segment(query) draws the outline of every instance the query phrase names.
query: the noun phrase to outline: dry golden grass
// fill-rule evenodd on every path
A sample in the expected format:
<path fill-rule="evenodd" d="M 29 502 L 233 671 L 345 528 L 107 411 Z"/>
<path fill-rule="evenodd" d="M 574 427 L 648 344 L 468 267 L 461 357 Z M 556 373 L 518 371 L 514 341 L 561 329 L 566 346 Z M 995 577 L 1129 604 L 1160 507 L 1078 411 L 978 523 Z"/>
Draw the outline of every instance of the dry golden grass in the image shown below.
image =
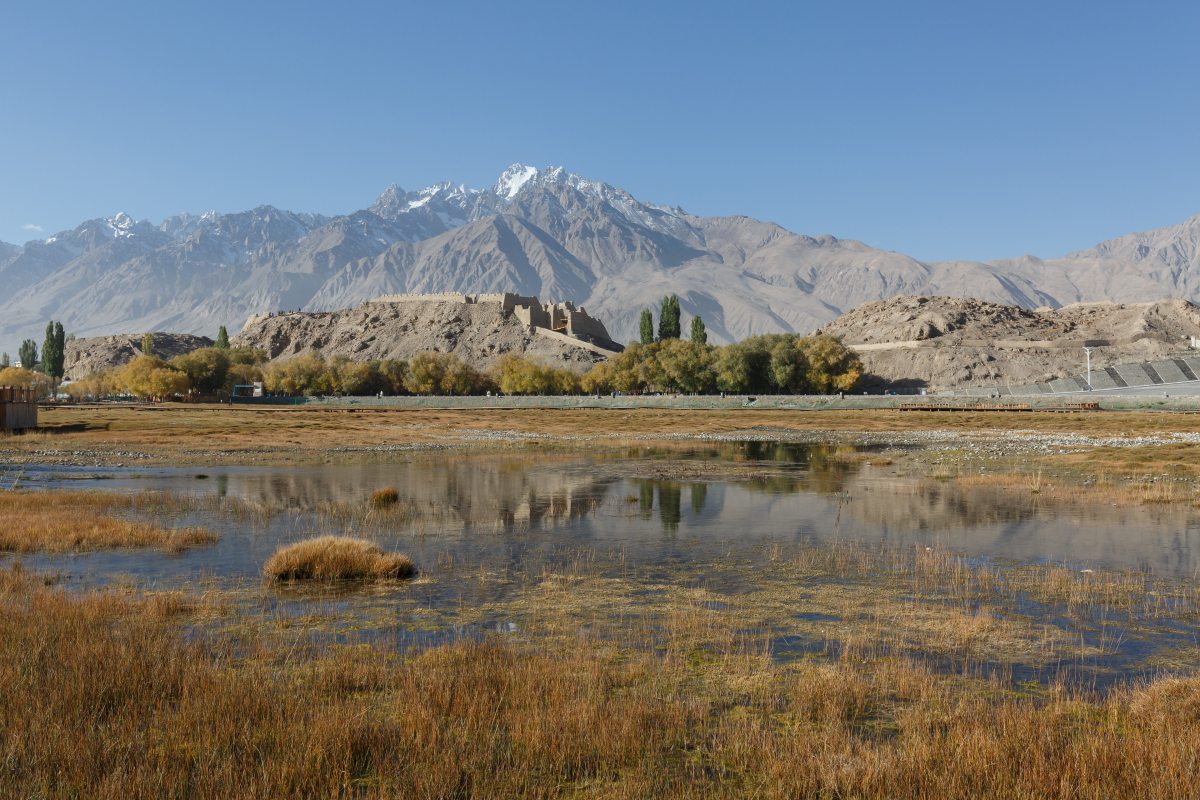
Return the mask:
<path fill-rule="evenodd" d="M 379 509 L 386 509 L 398 503 L 399 499 L 399 493 L 392 487 L 387 487 L 373 492 L 371 499 L 372 507 Z"/>
<path fill-rule="evenodd" d="M 996 797 L 1179 798 L 1191 796 L 1200 776 L 1200 678 L 1173 675 L 1097 694 L 1059 681 L 1036 691 L 964 675 L 945 677 L 921 661 L 893 658 L 866 661 L 860 647 L 835 660 L 778 667 L 742 632 L 695 611 L 665 616 L 657 627 L 665 645 L 653 653 L 577 636 L 555 650 L 466 641 L 402 657 L 385 646 L 319 646 L 259 628 L 241 634 L 188 637 L 150 602 L 53 590 L 17 569 L 0 570 L 0 729 L 5 740 L 3 794 L 24 797 L 279 797 L 735 797 L 954 798 Z"/>
<path fill-rule="evenodd" d="M 166 406 L 138 408 L 55 408 L 41 411 L 42 434 L 5 439 L 5 446 L 26 449 L 94 447 L 154 451 L 168 457 L 182 449 L 221 452 L 271 451 L 314 452 L 341 447 L 372 447 L 389 444 L 446 442 L 445 436 L 468 430 L 511 430 L 549 435 L 627 437 L 629 442 L 643 442 L 664 435 L 725 434 L 758 426 L 778 427 L 799 432 L 817 431 L 1026 430 L 1108 436 L 1200 431 L 1200 415 L 1115 412 L 1088 414 L 988 413 L 913 413 L 880 411 L 833 411 L 811 412 L 776 411 L 636 410 L 465 410 L 227 407 Z"/>
<path fill-rule="evenodd" d="M 101 492 L 36 492 L 23 491 L 0 493 L 0 551 L 29 553 L 36 552 L 59 553 L 130 547 L 159 547 L 175 551 L 215 543 L 219 537 L 214 533 L 200 528 L 165 528 L 156 521 L 133 519 L 113 514 L 143 507 L 148 498 Z"/>
<path fill-rule="evenodd" d="M 409 578 L 416 572 L 412 560 L 401 554 L 389 554 L 367 541 L 347 537 L 323 536 L 280 547 L 263 566 L 264 575 L 275 580 L 324 580 L 370 578 Z"/>
<path fill-rule="evenodd" d="M 1103 505 L 1182 504 L 1191 505 L 1200 502 L 1200 486 L 1193 482 L 1160 475 L 1154 478 L 1132 479 L 1098 476 L 1095 481 L 1085 484 L 1077 477 L 1052 477 L 1039 468 L 1032 472 L 979 475 L 945 475 L 960 488 L 967 491 L 977 489 L 1002 489 L 1024 494 L 1038 495 L 1038 502 L 1045 504 L 1092 504 Z M 936 470 L 932 477 L 942 479 Z"/>

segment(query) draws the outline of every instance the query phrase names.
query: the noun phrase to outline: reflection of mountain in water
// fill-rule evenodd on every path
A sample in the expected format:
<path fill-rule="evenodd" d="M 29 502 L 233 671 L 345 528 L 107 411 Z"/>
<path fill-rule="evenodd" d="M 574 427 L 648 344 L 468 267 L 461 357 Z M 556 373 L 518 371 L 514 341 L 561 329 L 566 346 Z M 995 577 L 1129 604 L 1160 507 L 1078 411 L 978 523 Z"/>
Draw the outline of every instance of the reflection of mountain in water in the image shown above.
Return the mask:
<path fill-rule="evenodd" d="M 860 474 L 845 480 L 844 490 L 854 499 L 846 507 L 852 516 L 868 524 L 885 529 L 936 531 L 1022 522 L 1040 517 L 1070 518 L 1078 524 L 1110 526 L 1114 518 L 1136 509 L 1114 508 L 1106 501 L 1067 505 L 1053 504 L 1046 498 L 1031 493 L 1027 487 L 1016 485 L 1006 489 L 995 486 L 963 485 L 955 481 L 939 481 L 931 479 L 882 479 Z M 1191 513 L 1183 506 L 1146 506 L 1136 508 L 1138 515 L 1152 518 L 1156 524 L 1186 526 Z"/>

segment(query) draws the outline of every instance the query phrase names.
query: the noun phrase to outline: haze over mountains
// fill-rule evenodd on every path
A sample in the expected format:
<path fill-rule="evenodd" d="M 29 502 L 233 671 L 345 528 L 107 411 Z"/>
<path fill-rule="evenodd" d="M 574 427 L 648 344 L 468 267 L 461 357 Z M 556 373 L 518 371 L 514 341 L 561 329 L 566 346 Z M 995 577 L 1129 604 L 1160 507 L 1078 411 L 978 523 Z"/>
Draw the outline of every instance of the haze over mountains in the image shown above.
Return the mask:
<path fill-rule="evenodd" d="M 391 184 L 370 207 L 338 218 L 263 207 L 234 214 L 181 214 L 156 225 L 120 214 L 18 246 L 0 243 L 0 343 L 11 353 L 22 338 L 41 340 L 47 319 L 61 320 L 76 336 L 165 331 L 213 336 L 222 323 L 234 334 L 252 313 L 281 309 L 330 310 L 348 307 L 385 293 L 454 291 L 535 293 L 544 301 L 572 300 L 603 320 L 619 342 L 635 338 L 639 312 L 672 291 L 680 296 L 685 331 L 691 314 L 702 314 L 713 342 L 723 343 L 766 332 L 808 332 L 867 301 L 905 294 L 950 295 L 1033 308 L 1099 300 L 1130 302 L 1176 297 L 1200 301 L 1200 214 L 1176 226 L 1121 237 L 1054 260 L 1029 256 L 990 262 L 926 262 L 829 235 L 810 237 L 746 217 L 695 217 L 680 208 L 641 203 L 624 190 L 552 167 L 541 170 L 514 164 L 491 188 L 481 191 L 445 182 L 411 193 Z"/>

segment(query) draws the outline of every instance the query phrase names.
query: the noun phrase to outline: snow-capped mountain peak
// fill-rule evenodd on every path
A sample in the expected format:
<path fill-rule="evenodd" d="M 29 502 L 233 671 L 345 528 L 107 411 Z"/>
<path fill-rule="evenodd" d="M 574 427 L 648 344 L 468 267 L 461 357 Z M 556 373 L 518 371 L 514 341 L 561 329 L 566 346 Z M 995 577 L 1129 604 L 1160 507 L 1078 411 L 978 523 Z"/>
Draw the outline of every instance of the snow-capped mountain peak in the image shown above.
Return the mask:
<path fill-rule="evenodd" d="M 505 171 L 494 186 L 493 191 L 499 199 L 505 202 L 511 201 L 524 185 L 539 175 L 539 171 L 535 168 L 518 164 L 514 164 Z"/>
<path fill-rule="evenodd" d="M 136 221 L 124 212 L 120 212 L 114 216 L 104 219 L 100 232 L 109 239 L 128 237 L 136 235 L 144 229 L 151 229 L 149 223 L 145 221 Z"/>

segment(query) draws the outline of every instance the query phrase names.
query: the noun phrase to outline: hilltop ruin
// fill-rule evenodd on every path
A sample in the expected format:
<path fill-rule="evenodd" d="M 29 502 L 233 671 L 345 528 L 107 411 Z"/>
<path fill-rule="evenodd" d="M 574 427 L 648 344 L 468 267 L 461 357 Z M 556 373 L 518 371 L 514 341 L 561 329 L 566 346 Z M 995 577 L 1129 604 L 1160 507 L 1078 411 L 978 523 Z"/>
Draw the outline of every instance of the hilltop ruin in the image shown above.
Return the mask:
<path fill-rule="evenodd" d="M 611 340 L 604 324 L 570 302 L 542 304 L 537 298 L 508 293 L 470 295 L 454 292 L 438 294 L 388 294 L 360 304 L 357 308 L 331 312 L 284 311 L 253 315 L 230 344 L 265 349 L 272 360 L 284 360 L 319 349 L 327 356 L 344 355 L 356 361 L 379 359 L 409 359 L 422 352 L 451 353 L 470 366 L 485 370 L 506 354 L 523 355 L 583 371 L 624 348 Z"/>

